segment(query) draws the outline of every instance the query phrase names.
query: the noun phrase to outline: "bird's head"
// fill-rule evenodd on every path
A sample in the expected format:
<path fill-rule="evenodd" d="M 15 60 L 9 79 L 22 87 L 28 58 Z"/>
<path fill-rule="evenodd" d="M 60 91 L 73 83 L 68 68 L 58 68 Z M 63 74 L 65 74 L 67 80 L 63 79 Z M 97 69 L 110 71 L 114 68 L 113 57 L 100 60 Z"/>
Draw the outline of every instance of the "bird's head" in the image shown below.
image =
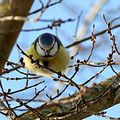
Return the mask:
<path fill-rule="evenodd" d="M 59 39 L 55 36 L 49 33 L 45 33 L 41 35 L 36 39 L 35 44 L 35 49 L 39 56 L 44 57 L 54 57 L 57 53 L 58 52 L 61 45 L 62 45 Z"/>

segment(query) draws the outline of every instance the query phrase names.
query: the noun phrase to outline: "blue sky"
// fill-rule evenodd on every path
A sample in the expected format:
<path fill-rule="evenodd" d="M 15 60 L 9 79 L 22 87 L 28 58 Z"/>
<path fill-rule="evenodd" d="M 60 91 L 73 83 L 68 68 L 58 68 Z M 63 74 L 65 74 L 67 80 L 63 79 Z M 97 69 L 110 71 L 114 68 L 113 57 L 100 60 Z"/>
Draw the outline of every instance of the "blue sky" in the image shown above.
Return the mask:
<path fill-rule="evenodd" d="M 95 1 L 96 0 L 83 0 L 85 1 L 79 0 L 68 0 L 63 0 L 63 3 L 54 6 L 46 10 L 42 17 L 42 19 L 60 19 L 60 18 L 64 20 L 69 18 L 76 19 L 81 12 L 83 12 L 80 21 L 80 26 L 83 24 L 85 15 L 86 15 L 91 8 Z M 89 28 L 88 34 L 85 36 L 89 36 L 92 30 L 92 25 L 95 24 L 95 30 L 98 31 L 105 29 L 106 27 L 103 20 L 102 15 L 105 14 L 107 18 L 112 19 L 116 17 L 116 16 L 120 16 L 119 13 L 110 12 L 110 10 L 116 10 L 117 7 L 120 7 L 120 2 L 119 0 L 113 1 L 115 0 L 108 0 L 109 2 L 108 3 L 104 5 L 103 9 L 100 11 L 95 19 L 91 24 Z M 23 50 L 26 50 L 35 39 L 41 34 L 45 32 L 49 32 L 55 34 L 56 30 L 55 29 L 51 30 L 47 29 L 47 30 L 40 31 L 26 32 L 21 32 L 17 40 L 17 42 Z M 64 45 L 65 46 L 73 42 L 73 38 L 75 30 L 76 22 L 76 21 L 70 23 L 62 24 L 60 28 L 57 29 L 58 36 L 61 40 Z M 76 76 L 75 79 L 76 82 L 80 83 L 87 79 L 91 76 L 95 74 L 95 73 L 100 70 L 98 69 L 93 70 L 92 72 L 90 68 L 85 69 L 87 68 L 85 66 L 81 66 L 81 70 L 79 74 L 81 74 L 82 75 L 79 81 L 79 76 Z M 13 90 L 19 89 L 25 85 L 25 81 L 24 80 L 20 81 L 8 81 L 2 80 L 3 85 L 6 92 L 9 88 Z M 108 48 L 105 48 L 105 46 L 100 46 L 93 55 L 92 60 L 98 61 L 99 60 L 103 61 L 105 60 L 105 56 L 110 52 Z M 89 42 L 82 43 L 82 49 L 76 59 L 79 59 L 84 60 L 88 55 L 90 47 L 90 42 L 88 41 Z M 23 27 L 23 29 L 40 28 L 49 24 L 51 23 L 44 22 L 46 23 L 40 22 L 33 23 L 29 22 L 26 22 Z M 120 105 L 117 105 L 113 107 L 108 109 L 106 115 L 114 117 L 119 117 Z M 13 49 L 9 58 L 10 61 L 18 62 L 19 60 L 19 56 L 23 56 L 19 53 L 18 47 L 17 49 L 16 44 Z M 13 96 L 16 97 L 23 98 L 32 96 L 33 92 L 33 88 L 32 90 L 24 92 L 19 95 L 19 94 Z M 111 75 L 115 75 L 114 74 L 111 70 L 107 69 L 99 79 L 100 80 L 95 82 L 99 82 L 101 80 L 103 80 Z M 35 1 L 31 9 L 31 11 L 33 11 L 40 7 L 40 5 L 39 0 L 35 0 Z M 105 120 L 105 118 L 99 117 L 93 115 L 94 116 L 89 117 L 84 120 Z M 22 76 L 16 72 L 14 72 L 7 75 L 5 76 L 14 77 Z M 72 89 L 67 90 L 63 97 L 67 95 L 69 93 L 74 93 L 75 89 L 71 88 Z M 32 84 L 40 80 L 36 80 L 34 81 L 30 81 L 29 84 Z M 49 79 L 42 78 L 44 79 L 42 80 L 46 80 L 46 84 L 50 83 L 49 82 Z M 58 84 L 51 81 L 51 85 L 57 86 L 56 85 Z M 113 31 L 116 36 L 117 37 L 118 30 L 115 31 Z M 6 120 L 6 117 L 5 119 L 3 115 L 0 119 L 1 120 Z M 28 17 L 33 18 L 37 16 L 37 14 Z M 40 85 L 38 89 L 42 89 L 44 85 Z M 107 36 L 102 36 L 103 39 L 107 38 Z M 102 50 L 103 48 L 105 53 L 101 52 L 101 48 Z M 53 87 L 49 86 L 47 91 Z M 97 42 L 101 42 L 100 39 L 102 38 L 97 38 L 100 40 Z M 67 51 L 71 52 L 71 48 Z M 120 69 L 116 68 L 118 72 Z M 17 104 L 11 103 L 13 104 L 13 106 Z M 30 104 L 34 106 L 36 105 L 34 104 Z M 83 73 L 88 73 L 86 77 L 86 74 Z M 86 49 L 86 53 L 84 49 Z M 23 69 L 23 71 L 27 71 L 25 70 Z M 55 1 L 57 0 L 52 0 Z M 36 106 L 38 105 L 37 103 Z"/>

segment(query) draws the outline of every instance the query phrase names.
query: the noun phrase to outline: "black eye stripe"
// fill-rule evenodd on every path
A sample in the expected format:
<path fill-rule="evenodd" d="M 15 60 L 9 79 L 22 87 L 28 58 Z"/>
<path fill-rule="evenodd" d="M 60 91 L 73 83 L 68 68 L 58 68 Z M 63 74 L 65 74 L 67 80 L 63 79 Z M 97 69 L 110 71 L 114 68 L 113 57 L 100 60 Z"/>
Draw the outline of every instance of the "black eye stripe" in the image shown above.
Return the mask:
<path fill-rule="evenodd" d="M 44 51 L 46 50 L 41 46 L 39 42 L 37 41 L 38 44 L 40 48 Z"/>
<path fill-rule="evenodd" d="M 50 52 L 52 50 L 56 42 L 57 44 L 58 45 L 57 41 L 55 41 L 49 50 Z"/>

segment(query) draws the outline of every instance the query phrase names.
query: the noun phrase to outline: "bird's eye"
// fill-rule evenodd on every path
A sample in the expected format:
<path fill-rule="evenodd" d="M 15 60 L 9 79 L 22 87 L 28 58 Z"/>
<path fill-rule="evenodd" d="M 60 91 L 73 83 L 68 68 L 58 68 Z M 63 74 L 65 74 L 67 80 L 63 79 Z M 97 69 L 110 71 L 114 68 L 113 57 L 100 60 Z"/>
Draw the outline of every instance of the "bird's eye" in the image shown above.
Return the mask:
<path fill-rule="evenodd" d="M 59 48 L 59 40 L 57 40 L 55 36 L 51 34 L 47 33 L 46 33 L 44 34 L 43 34 L 37 38 L 36 42 L 35 43 L 35 48 L 37 52 L 40 56 L 49 57 L 53 56 L 58 52 Z"/>

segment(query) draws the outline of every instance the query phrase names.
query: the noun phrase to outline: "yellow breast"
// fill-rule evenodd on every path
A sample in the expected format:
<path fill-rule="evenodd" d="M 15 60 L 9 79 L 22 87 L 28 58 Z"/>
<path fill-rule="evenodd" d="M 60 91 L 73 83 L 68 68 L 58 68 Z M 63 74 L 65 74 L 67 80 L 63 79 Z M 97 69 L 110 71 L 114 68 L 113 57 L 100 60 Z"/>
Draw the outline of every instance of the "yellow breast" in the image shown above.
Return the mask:
<path fill-rule="evenodd" d="M 53 57 L 48 58 L 44 57 L 40 57 L 36 52 L 34 48 L 34 45 L 32 45 L 26 52 L 27 55 L 33 55 L 33 59 L 35 60 L 39 60 L 39 64 L 44 65 L 44 62 L 48 62 L 48 66 L 47 67 L 57 72 L 59 71 L 63 72 L 62 71 L 66 70 L 67 66 L 68 66 L 69 62 L 70 59 L 69 54 L 65 49 L 63 46 L 61 46 L 57 54 Z M 36 64 L 31 63 L 31 60 L 27 57 L 25 55 L 24 59 L 25 65 L 25 69 L 26 67 L 29 71 L 30 70 L 35 73 L 43 76 L 49 76 L 49 77 L 54 73 L 52 72 L 47 69 L 41 67 L 39 68 L 34 65 Z"/>

